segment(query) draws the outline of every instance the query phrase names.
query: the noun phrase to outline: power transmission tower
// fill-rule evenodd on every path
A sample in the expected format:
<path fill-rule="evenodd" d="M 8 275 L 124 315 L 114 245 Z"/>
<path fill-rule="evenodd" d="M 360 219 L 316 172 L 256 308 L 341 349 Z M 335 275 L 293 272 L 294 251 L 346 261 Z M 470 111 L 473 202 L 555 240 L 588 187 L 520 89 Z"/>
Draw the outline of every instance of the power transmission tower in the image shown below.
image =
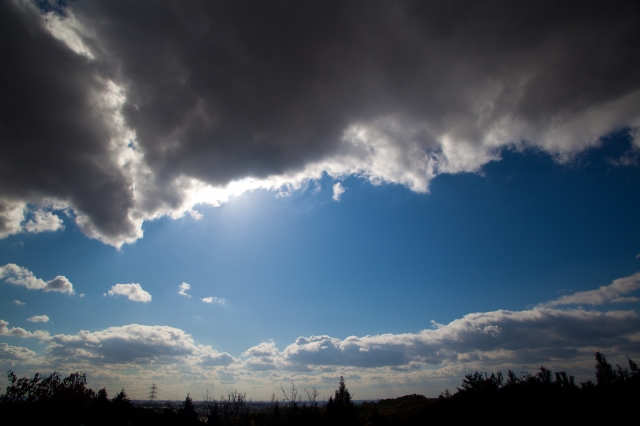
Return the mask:
<path fill-rule="evenodd" d="M 150 389 L 149 398 L 152 401 L 156 399 L 157 395 L 157 387 L 155 383 L 154 383 Z"/>

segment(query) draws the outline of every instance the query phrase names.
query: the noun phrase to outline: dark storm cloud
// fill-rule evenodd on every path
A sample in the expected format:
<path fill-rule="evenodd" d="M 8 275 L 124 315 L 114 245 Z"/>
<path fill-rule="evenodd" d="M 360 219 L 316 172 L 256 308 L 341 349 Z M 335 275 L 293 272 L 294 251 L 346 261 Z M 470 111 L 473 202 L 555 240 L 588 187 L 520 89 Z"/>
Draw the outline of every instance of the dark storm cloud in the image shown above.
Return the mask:
<path fill-rule="evenodd" d="M 86 233 L 115 245 L 140 237 L 142 220 L 184 209 L 190 187 L 185 177 L 218 187 L 245 177 L 261 178 L 292 175 L 316 177 L 319 169 L 334 175 L 358 173 L 374 181 L 398 182 L 423 192 L 432 176 L 445 172 L 474 171 L 496 157 L 500 147 L 525 143 L 566 159 L 576 152 L 598 144 L 598 138 L 611 131 L 640 126 L 640 57 L 635 53 L 640 39 L 638 3 L 528 2 L 278 2 L 78 1 L 70 4 L 66 24 L 77 23 L 72 32 L 91 51 L 92 59 L 76 53 L 47 31 L 36 9 L 16 0 L 2 3 L 3 54 L 0 177 L 0 225 L 6 234 L 19 231 L 15 218 L 22 202 L 40 203 L 48 197 L 67 204 L 84 217 L 78 222 Z M 122 162 L 128 140 L 114 145 L 113 139 L 123 138 L 113 113 L 98 107 L 110 80 L 123 90 L 126 98 L 119 111 L 126 127 L 135 132 L 133 147 L 139 161 Z M 344 135 L 355 126 L 364 132 Z"/>
<path fill-rule="evenodd" d="M 43 19 L 34 8 L 21 2 L 5 1 L 0 6 L 0 36 L 2 40 L 2 66 L 0 70 L 0 195 L 5 203 L 13 201 L 40 203 L 44 197 L 51 197 L 67 203 L 79 212 L 87 215 L 100 234 L 108 236 L 133 233 L 133 225 L 127 217 L 133 203 L 131 185 L 113 159 L 110 147 L 111 129 L 100 107 L 99 96 L 104 90 L 104 84 L 94 63 L 70 50 L 63 42 L 54 38 L 43 26 Z"/>

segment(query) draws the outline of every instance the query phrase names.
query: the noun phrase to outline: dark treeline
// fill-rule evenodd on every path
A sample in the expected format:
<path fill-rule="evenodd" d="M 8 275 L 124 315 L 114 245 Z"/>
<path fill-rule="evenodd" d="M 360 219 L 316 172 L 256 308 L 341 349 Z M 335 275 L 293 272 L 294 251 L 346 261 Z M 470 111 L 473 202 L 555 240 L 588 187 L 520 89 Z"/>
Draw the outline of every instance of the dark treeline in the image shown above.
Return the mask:
<path fill-rule="evenodd" d="M 85 373 L 75 373 L 64 379 L 57 372 L 47 376 L 36 374 L 34 378 L 18 378 L 12 371 L 8 373 L 9 385 L 0 397 L 0 424 L 93 425 L 218 425 L 222 426 L 355 425 L 367 426 L 445 424 L 486 421 L 502 424 L 520 422 L 619 422 L 637 417 L 637 405 L 640 395 L 640 372 L 636 363 L 629 359 L 627 368 L 618 365 L 614 368 L 601 353 L 596 353 L 596 382 L 588 381 L 577 385 L 572 377 L 563 372 L 553 372 L 542 366 L 536 374 L 528 373 L 516 374 L 509 370 L 505 379 L 501 372 L 488 374 L 477 372 L 466 375 L 460 387 L 453 395 L 447 390 L 437 398 L 427 398 L 418 394 L 355 405 L 343 378 L 329 400 L 321 403 L 317 401 L 318 392 L 314 389 L 300 393 L 293 383 L 289 391 L 282 390 L 282 398 L 273 397 L 268 409 L 250 409 L 245 393 L 234 391 L 219 399 L 207 398 L 198 410 L 188 394 L 183 403 L 175 407 L 166 404 L 152 409 L 132 405 L 124 389 L 110 400 L 104 388 L 96 392 L 87 387 Z"/>

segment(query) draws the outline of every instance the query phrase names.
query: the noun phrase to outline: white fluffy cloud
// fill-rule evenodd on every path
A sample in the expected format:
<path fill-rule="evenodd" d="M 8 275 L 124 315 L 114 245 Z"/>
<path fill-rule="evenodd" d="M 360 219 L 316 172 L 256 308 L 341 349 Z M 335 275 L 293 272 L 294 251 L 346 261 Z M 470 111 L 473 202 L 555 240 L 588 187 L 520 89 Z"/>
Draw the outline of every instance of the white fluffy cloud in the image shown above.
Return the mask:
<path fill-rule="evenodd" d="M 556 300 L 546 303 L 545 306 L 576 305 L 602 305 L 606 303 L 621 303 L 625 302 L 630 303 L 640 301 L 640 298 L 625 295 L 640 289 L 640 272 L 630 276 L 614 280 L 611 285 L 602 286 L 596 290 L 578 292 L 574 294 L 563 296 Z"/>
<path fill-rule="evenodd" d="M 585 380 L 593 375 L 593 353 L 598 350 L 603 351 L 614 360 L 629 356 L 635 360 L 640 354 L 640 314 L 634 310 L 602 310 L 543 305 L 519 311 L 501 310 L 469 314 L 445 324 L 432 323 L 432 327 L 416 333 L 388 334 L 339 338 L 326 335 L 300 337 L 280 350 L 273 341 L 263 342 L 244 351 L 239 358 L 197 343 L 187 332 L 174 327 L 131 324 L 94 331 L 83 330 L 75 334 L 50 336 L 44 331 L 28 331 L 18 327 L 9 328 L 7 322 L 0 320 L 0 335 L 27 338 L 37 338 L 46 343 L 46 362 L 58 368 L 73 368 L 94 369 L 106 375 L 112 374 L 119 379 L 161 373 L 166 379 L 188 381 L 192 386 L 196 380 L 205 389 L 212 381 L 269 390 L 262 395 L 267 398 L 274 389 L 295 379 L 296 383 L 309 383 L 320 386 L 334 386 L 341 375 L 367 389 L 379 386 L 387 390 L 392 386 L 405 392 L 412 389 L 419 393 L 429 389 L 440 392 L 446 387 L 456 386 L 463 375 L 473 370 L 532 370 L 543 364 L 549 367 L 558 366 Z M 13 359 L 33 358 L 33 352 L 0 344 L 0 358 Z M 627 294 L 631 282 L 638 277 L 634 275 L 614 281 L 611 285 L 622 294 Z M 609 295 L 607 300 L 615 300 L 619 295 Z"/>
<path fill-rule="evenodd" d="M 39 330 L 33 331 L 35 332 L 28 331 L 20 327 L 8 327 L 9 323 L 7 321 L 0 319 L 0 335 L 5 336 L 10 336 L 24 338 L 36 338 L 41 340 L 46 341 L 50 339 L 50 335 L 47 331 Z"/>
<path fill-rule="evenodd" d="M 49 231 L 55 231 L 59 230 L 64 229 L 63 221 L 57 216 L 47 211 L 38 210 L 33 213 L 33 218 L 24 224 L 24 229 L 26 232 L 35 233 Z"/>
<path fill-rule="evenodd" d="M 36 355 L 34 351 L 32 351 L 27 348 L 21 347 L 11 346 L 5 343 L 0 343 L 0 359 L 14 360 L 18 360 L 23 361 L 32 358 Z"/>
<path fill-rule="evenodd" d="M 14 264 L 7 264 L 0 267 L 0 279 L 4 279 L 8 283 L 25 287 L 31 290 L 42 290 L 46 292 L 59 292 L 63 293 L 74 294 L 74 290 L 72 285 L 66 277 L 62 276 L 57 276 L 53 279 L 45 282 L 41 279 L 36 277 L 32 272 L 25 268 Z"/>
<path fill-rule="evenodd" d="M 111 327 L 97 332 L 82 331 L 75 335 L 56 335 L 52 337 L 47 348 L 48 357 L 57 362 L 64 363 L 87 362 L 93 364 L 116 364 L 139 365 L 177 363 L 192 363 L 196 365 L 211 366 L 221 366 L 228 365 L 234 361 L 233 357 L 226 353 L 219 352 L 208 346 L 196 345 L 190 335 L 179 329 L 166 326 L 149 326 L 132 324 L 119 327 Z"/>
<path fill-rule="evenodd" d="M 223 298 L 220 298 L 211 296 L 209 297 L 201 298 L 202 302 L 209 304 L 216 303 L 216 304 L 225 305 L 227 301 Z"/>
<path fill-rule="evenodd" d="M 141 285 L 137 283 L 131 283 L 127 284 L 116 284 L 106 293 L 110 296 L 114 296 L 118 295 L 125 296 L 130 300 L 137 302 L 141 302 L 146 303 L 152 300 L 151 294 L 142 289 Z"/>
<path fill-rule="evenodd" d="M 61 230 L 65 228 L 62 219 L 50 211 L 39 208 L 30 208 L 26 203 L 16 202 L 4 202 L 0 199 L 0 238 L 4 238 L 11 235 L 23 232 L 35 233 Z M 43 200 L 43 204 L 52 207 L 51 200 Z M 65 204 L 56 203 L 62 208 Z"/>
<path fill-rule="evenodd" d="M 339 201 L 341 196 L 346 190 L 344 186 L 339 182 L 335 183 L 332 188 L 333 190 L 333 194 L 332 199 L 335 201 Z"/>
<path fill-rule="evenodd" d="M 180 284 L 178 294 L 187 297 L 192 297 L 186 292 L 189 291 L 191 287 L 188 283 L 184 283 L 184 282 Z"/>
<path fill-rule="evenodd" d="M 435 329 L 427 329 L 418 333 L 392 334 L 359 337 L 353 336 L 342 339 L 326 336 L 299 337 L 296 342 L 279 351 L 273 342 L 265 342 L 244 352 L 246 365 L 252 370 L 304 370 L 312 366 L 336 366 L 366 368 L 395 367 L 419 364 L 455 364 L 478 361 L 487 365 L 503 363 L 528 364 L 564 359 L 569 360 L 594 352 L 594 347 L 622 353 L 640 353 L 640 314 L 633 310 L 600 311 L 579 309 L 556 309 L 547 304 L 523 311 L 498 311 L 469 314 L 446 325 L 433 323 Z M 620 296 L 638 288 L 639 272 L 631 276 L 615 280 L 612 284 L 590 292 L 581 292 L 559 299 L 564 304 L 601 304 L 607 302 L 619 302 Z M 623 298 L 627 302 L 638 302 L 636 298 Z"/>
<path fill-rule="evenodd" d="M 41 322 L 45 323 L 49 321 L 50 318 L 46 315 L 41 315 L 37 316 L 34 316 L 27 319 L 27 321 L 32 322 Z"/>

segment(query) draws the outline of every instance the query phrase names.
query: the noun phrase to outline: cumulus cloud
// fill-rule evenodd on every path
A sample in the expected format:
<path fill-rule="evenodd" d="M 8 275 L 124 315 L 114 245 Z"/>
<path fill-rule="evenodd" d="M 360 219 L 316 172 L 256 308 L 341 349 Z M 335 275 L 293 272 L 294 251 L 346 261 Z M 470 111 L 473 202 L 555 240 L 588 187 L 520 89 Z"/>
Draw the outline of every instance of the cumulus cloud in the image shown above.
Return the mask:
<path fill-rule="evenodd" d="M 66 277 L 60 275 L 51 280 L 46 282 L 41 279 L 36 277 L 30 270 L 11 263 L 0 267 L 0 279 L 4 279 L 8 283 L 25 287 L 31 290 L 42 290 L 46 292 L 52 292 L 50 291 L 72 294 L 74 294 L 73 286 Z"/>
<path fill-rule="evenodd" d="M 64 229 L 63 221 L 57 216 L 48 211 L 37 210 L 33 213 L 33 217 L 29 221 L 24 224 L 24 230 L 31 233 L 35 233 L 47 231 L 55 231 L 59 230 Z"/>
<path fill-rule="evenodd" d="M 216 304 L 225 305 L 227 301 L 223 298 L 214 297 L 210 296 L 210 297 L 201 298 L 202 302 L 209 304 L 216 303 Z"/>
<path fill-rule="evenodd" d="M 134 324 L 117 327 L 111 327 L 104 330 L 95 332 L 81 331 L 76 335 L 56 335 L 52 337 L 47 348 L 47 353 L 50 359 L 63 363 L 87 362 L 93 364 L 124 364 L 139 365 L 175 363 L 192 361 L 196 364 L 208 366 L 219 366 L 228 365 L 233 362 L 233 357 L 226 353 L 219 352 L 208 346 L 196 345 L 190 335 L 179 329 L 166 326 L 150 326 Z"/>
<path fill-rule="evenodd" d="M 24 204 L 4 200 L 0 200 L 0 238 L 4 238 L 10 235 L 18 233 L 23 230 L 21 223 L 24 218 Z"/>
<path fill-rule="evenodd" d="M 187 292 L 191 287 L 188 283 L 184 283 L 184 282 L 179 285 L 179 290 L 178 294 L 187 297 L 191 297 Z"/>
<path fill-rule="evenodd" d="M 630 356 L 635 359 L 640 353 L 640 314 L 634 310 L 589 310 L 573 307 L 542 305 L 520 311 L 500 310 L 469 314 L 445 324 L 433 321 L 431 327 L 415 333 L 385 334 L 339 338 L 328 335 L 300 337 L 280 350 L 273 341 L 263 342 L 244 351 L 239 358 L 198 343 L 185 331 L 172 327 L 131 324 L 97 331 L 82 330 L 76 334 L 50 336 L 44 331 L 30 332 L 17 327 L 9 328 L 8 322 L 0 320 L 0 335 L 40 339 L 46 342 L 46 361 L 51 365 L 106 369 L 124 375 L 144 374 L 148 371 L 174 377 L 179 373 L 183 378 L 204 377 L 203 381 L 216 380 L 226 383 L 250 382 L 252 386 L 271 386 L 284 384 L 295 378 L 297 384 L 308 382 L 334 386 L 339 374 L 369 387 L 378 383 L 410 390 L 411 386 L 437 388 L 458 384 L 461 377 L 472 369 L 514 369 L 523 370 L 537 368 L 542 362 L 546 366 L 558 365 L 575 373 L 583 370 L 592 375 L 593 352 L 599 350 L 616 357 Z M 633 275 L 613 281 L 623 295 L 629 285 L 637 276 Z M 18 356 L 22 352 L 0 346 L 0 358 L 4 352 Z M 23 356 L 32 356 L 23 350 Z"/>
<path fill-rule="evenodd" d="M 198 364 L 204 366 L 212 367 L 221 366 L 227 366 L 236 361 L 232 356 L 227 353 L 222 353 L 214 350 L 210 350 L 205 353 L 199 356 L 199 360 Z"/>
<path fill-rule="evenodd" d="M 636 290 L 640 289 L 640 271 L 630 276 L 614 280 L 611 285 L 602 286 L 596 290 L 577 292 L 571 295 L 565 295 L 556 300 L 546 303 L 546 306 L 555 306 L 576 304 L 577 305 L 602 305 L 606 303 L 639 302 L 640 298 L 636 297 L 623 296 Z"/>
<path fill-rule="evenodd" d="M 48 322 L 50 318 L 46 315 L 41 315 L 37 316 L 34 316 L 27 319 L 27 321 L 32 322 L 44 322 L 44 323 Z"/>
<path fill-rule="evenodd" d="M 300 337 L 281 351 L 271 342 L 265 342 L 242 353 L 248 368 L 255 370 L 273 370 L 278 369 L 303 370 L 313 366 L 339 366 L 365 368 L 394 367 L 421 364 L 464 363 L 478 360 L 486 364 L 509 363 L 529 364 L 561 359 L 568 360 L 593 352 L 593 348 L 605 348 L 609 351 L 619 350 L 625 353 L 640 353 L 640 315 L 635 310 L 591 311 L 580 309 L 556 309 L 547 304 L 523 311 L 500 310 L 491 312 L 469 314 L 448 324 L 435 324 L 435 329 L 427 329 L 418 333 L 392 334 L 359 337 L 353 336 L 341 339 L 325 335 L 321 336 Z M 638 288 L 639 272 L 631 276 L 615 280 L 612 284 L 590 292 L 581 292 L 559 299 L 565 301 L 554 304 L 601 304 L 606 302 L 633 301 L 639 300 L 619 300 L 621 295 Z"/>
<path fill-rule="evenodd" d="M 137 283 L 132 283 L 128 284 L 116 284 L 106 293 L 110 296 L 114 296 L 118 295 L 125 296 L 130 300 L 137 302 L 141 302 L 146 303 L 152 300 L 151 294 L 142 289 L 141 285 Z"/>
<path fill-rule="evenodd" d="M 52 201 L 67 211 L 86 235 L 117 247 L 142 237 L 142 222 L 166 215 L 174 218 L 193 213 L 196 203 L 220 204 L 234 194 L 259 187 L 288 193 L 326 175 L 337 178 L 355 174 L 376 184 L 391 181 L 425 193 L 432 179 L 442 173 L 477 172 L 489 161 L 499 160 L 501 149 L 532 147 L 568 162 L 575 154 L 601 144 L 600 136 L 628 128 L 630 145 L 640 148 L 640 78 L 635 71 L 640 63 L 635 47 L 640 30 L 636 22 L 638 4 L 624 0 L 582 9 L 550 0 L 496 6 L 490 1 L 452 4 L 372 1 L 365 8 L 346 2 L 310 2 L 246 5 L 233 3 L 171 1 L 144 5 L 122 0 L 68 3 L 63 20 L 53 12 L 44 16 L 31 1 L 11 0 L 0 4 L 0 33 L 4 41 L 0 107 L 0 237 L 26 231 L 59 229 L 61 222 L 51 213 L 38 213 L 22 227 L 26 212 Z"/>
<path fill-rule="evenodd" d="M 332 188 L 333 190 L 333 194 L 332 199 L 335 201 L 339 201 L 341 196 L 346 190 L 339 181 L 338 183 L 334 184 Z"/>
<path fill-rule="evenodd" d="M 24 302 L 22 302 L 18 300 L 14 300 L 14 302 L 13 303 L 19 306 L 23 306 L 27 304 Z"/>
<path fill-rule="evenodd" d="M 11 346 L 5 343 L 0 343 L 0 359 L 15 360 L 23 361 L 32 358 L 36 355 L 34 351 L 29 350 L 28 348 L 21 347 Z"/>
<path fill-rule="evenodd" d="M 37 330 L 33 332 L 28 331 L 20 327 L 8 327 L 9 323 L 7 321 L 0 319 L 0 335 L 5 336 L 10 336 L 24 338 L 36 338 L 45 341 L 49 340 L 50 336 L 48 332 L 41 330 Z"/>
<path fill-rule="evenodd" d="M 444 363 L 463 363 L 473 361 L 482 361 L 486 364 L 505 363 L 537 363 L 557 359 L 573 359 L 596 347 L 612 349 L 619 348 L 634 352 L 640 351 L 637 329 L 640 325 L 640 315 L 634 311 L 601 312 L 578 310 L 556 310 L 544 308 L 522 311 L 497 311 L 467 315 L 436 330 L 424 330 L 418 333 L 392 334 L 359 337 L 353 336 L 343 339 L 326 336 L 301 337 L 280 352 L 272 344 L 264 343 L 245 352 L 247 367 L 255 370 L 276 369 L 303 370 L 311 366 L 338 366 L 370 368 L 407 366 L 416 363 L 436 365 Z"/>

